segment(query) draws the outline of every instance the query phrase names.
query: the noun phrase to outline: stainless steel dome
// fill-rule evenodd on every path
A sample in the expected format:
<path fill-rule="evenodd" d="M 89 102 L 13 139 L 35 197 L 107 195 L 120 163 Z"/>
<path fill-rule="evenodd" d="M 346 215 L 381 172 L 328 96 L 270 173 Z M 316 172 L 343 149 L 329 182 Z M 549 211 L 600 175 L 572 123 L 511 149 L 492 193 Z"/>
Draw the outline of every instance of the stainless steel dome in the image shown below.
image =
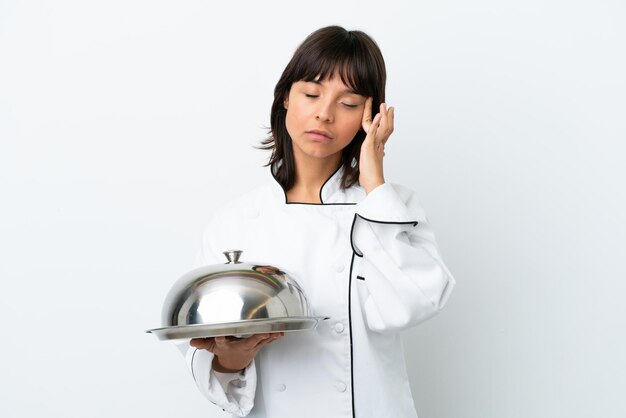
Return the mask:
<path fill-rule="evenodd" d="M 224 252 L 228 260 L 226 264 L 206 266 L 190 271 L 177 281 L 167 295 L 162 312 L 162 328 L 147 330 L 162 340 L 221 336 L 226 335 L 243 336 L 258 333 L 295 331 L 313 329 L 321 318 L 313 316 L 308 302 L 301 288 L 295 280 L 279 268 L 271 265 L 260 263 L 243 263 L 239 261 L 242 252 L 238 250 Z"/>

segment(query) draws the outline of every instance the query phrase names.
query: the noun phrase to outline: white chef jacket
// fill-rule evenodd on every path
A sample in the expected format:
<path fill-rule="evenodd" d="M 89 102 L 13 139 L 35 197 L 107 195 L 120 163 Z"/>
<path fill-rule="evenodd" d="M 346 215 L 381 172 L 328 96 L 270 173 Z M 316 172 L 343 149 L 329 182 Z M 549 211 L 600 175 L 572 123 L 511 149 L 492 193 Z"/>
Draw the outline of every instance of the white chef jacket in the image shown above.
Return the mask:
<path fill-rule="evenodd" d="M 180 345 L 199 390 L 206 398 L 234 416 L 247 416 L 257 418 L 344 418 L 417 417 L 408 381 L 400 332 L 431 317 L 443 308 L 455 284 L 455 280 L 441 260 L 434 237 L 425 215 L 413 192 L 403 187 L 386 183 L 367 194 L 359 185 L 345 190 L 340 188 L 341 168 L 327 180 L 320 192 L 321 204 L 287 203 L 285 192 L 275 179 L 224 206 L 214 215 L 205 232 L 197 265 L 216 264 L 225 262 L 222 252 L 234 248 L 243 250 L 242 261 L 270 263 L 288 272 L 301 285 L 315 315 L 330 318 L 320 322 L 315 330 L 285 333 L 284 337 L 264 347 L 243 373 L 218 373 L 211 369 L 213 353 L 188 346 L 187 341 Z"/>

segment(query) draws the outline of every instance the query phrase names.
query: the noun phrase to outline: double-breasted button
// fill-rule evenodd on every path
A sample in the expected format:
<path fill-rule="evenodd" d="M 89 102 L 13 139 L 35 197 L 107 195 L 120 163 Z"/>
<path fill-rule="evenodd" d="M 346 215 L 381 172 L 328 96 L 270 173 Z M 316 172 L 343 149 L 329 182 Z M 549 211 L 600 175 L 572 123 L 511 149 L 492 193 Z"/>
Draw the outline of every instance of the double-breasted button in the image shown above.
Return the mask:
<path fill-rule="evenodd" d="M 255 219 L 259 217 L 259 212 L 257 209 L 253 208 L 249 208 L 248 211 L 248 215 L 251 219 Z"/>
<path fill-rule="evenodd" d="M 341 323 L 339 322 L 334 325 L 334 330 L 339 334 L 343 332 L 344 330 L 344 325 Z"/>
<path fill-rule="evenodd" d="M 337 264 L 335 268 L 335 269 L 337 273 L 341 273 L 343 272 L 345 268 L 343 264 Z"/>
<path fill-rule="evenodd" d="M 279 392 L 284 392 L 286 389 L 286 385 L 284 384 L 276 384 L 275 386 L 275 390 Z"/>
<path fill-rule="evenodd" d="M 345 392 L 347 388 L 346 384 L 342 382 L 338 382 L 335 384 L 335 388 L 340 392 Z"/>

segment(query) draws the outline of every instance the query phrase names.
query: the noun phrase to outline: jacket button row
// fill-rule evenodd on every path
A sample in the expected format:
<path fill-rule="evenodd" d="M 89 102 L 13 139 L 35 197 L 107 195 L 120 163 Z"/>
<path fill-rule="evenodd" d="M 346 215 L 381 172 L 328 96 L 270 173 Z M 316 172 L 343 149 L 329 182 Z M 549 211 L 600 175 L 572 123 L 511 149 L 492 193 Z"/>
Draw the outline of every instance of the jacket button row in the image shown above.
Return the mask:
<path fill-rule="evenodd" d="M 334 329 L 338 334 L 342 333 L 344 330 L 344 325 L 341 323 L 339 322 L 335 324 Z"/>
<path fill-rule="evenodd" d="M 286 385 L 282 384 L 276 384 L 275 387 L 276 391 L 280 392 L 284 392 L 286 389 Z"/>
<path fill-rule="evenodd" d="M 336 272 L 338 273 L 342 273 L 344 270 L 344 265 L 342 264 L 338 264 L 335 268 Z"/>

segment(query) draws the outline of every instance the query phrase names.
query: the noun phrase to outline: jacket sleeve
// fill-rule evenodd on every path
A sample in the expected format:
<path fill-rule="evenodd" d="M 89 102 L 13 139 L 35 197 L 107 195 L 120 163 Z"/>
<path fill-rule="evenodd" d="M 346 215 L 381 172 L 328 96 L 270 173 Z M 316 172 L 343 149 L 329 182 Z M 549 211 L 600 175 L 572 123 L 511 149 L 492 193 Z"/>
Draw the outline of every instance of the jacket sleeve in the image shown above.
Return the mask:
<path fill-rule="evenodd" d="M 386 182 L 372 191 L 357 206 L 351 236 L 353 249 L 358 257 L 355 272 L 359 298 L 369 329 L 376 332 L 395 332 L 415 325 L 433 316 L 444 307 L 455 284 L 455 280 L 441 259 L 434 236 L 427 219 L 413 192 Z"/>
<path fill-rule="evenodd" d="M 180 340 L 175 343 L 183 355 L 199 390 L 207 399 L 229 413 L 243 417 L 249 414 L 254 404 L 257 378 L 255 360 L 240 373 L 220 373 L 212 369 L 214 354 L 206 350 L 197 349 L 189 345 L 189 340 Z M 203 236 L 202 245 L 197 254 L 194 267 L 210 264 L 216 264 L 222 262 L 218 257 L 222 252 L 216 250 L 210 238 L 219 234 L 218 226 L 214 222 L 207 227 Z"/>
<path fill-rule="evenodd" d="M 254 397 L 256 385 L 256 367 L 254 361 L 240 373 L 220 373 L 213 370 L 211 366 L 214 354 L 206 350 L 200 350 L 190 346 L 187 340 L 183 342 L 177 342 L 179 348 L 185 357 L 188 366 L 199 390 L 207 399 L 225 411 L 237 416 L 243 417 L 249 414 L 254 404 Z"/>

